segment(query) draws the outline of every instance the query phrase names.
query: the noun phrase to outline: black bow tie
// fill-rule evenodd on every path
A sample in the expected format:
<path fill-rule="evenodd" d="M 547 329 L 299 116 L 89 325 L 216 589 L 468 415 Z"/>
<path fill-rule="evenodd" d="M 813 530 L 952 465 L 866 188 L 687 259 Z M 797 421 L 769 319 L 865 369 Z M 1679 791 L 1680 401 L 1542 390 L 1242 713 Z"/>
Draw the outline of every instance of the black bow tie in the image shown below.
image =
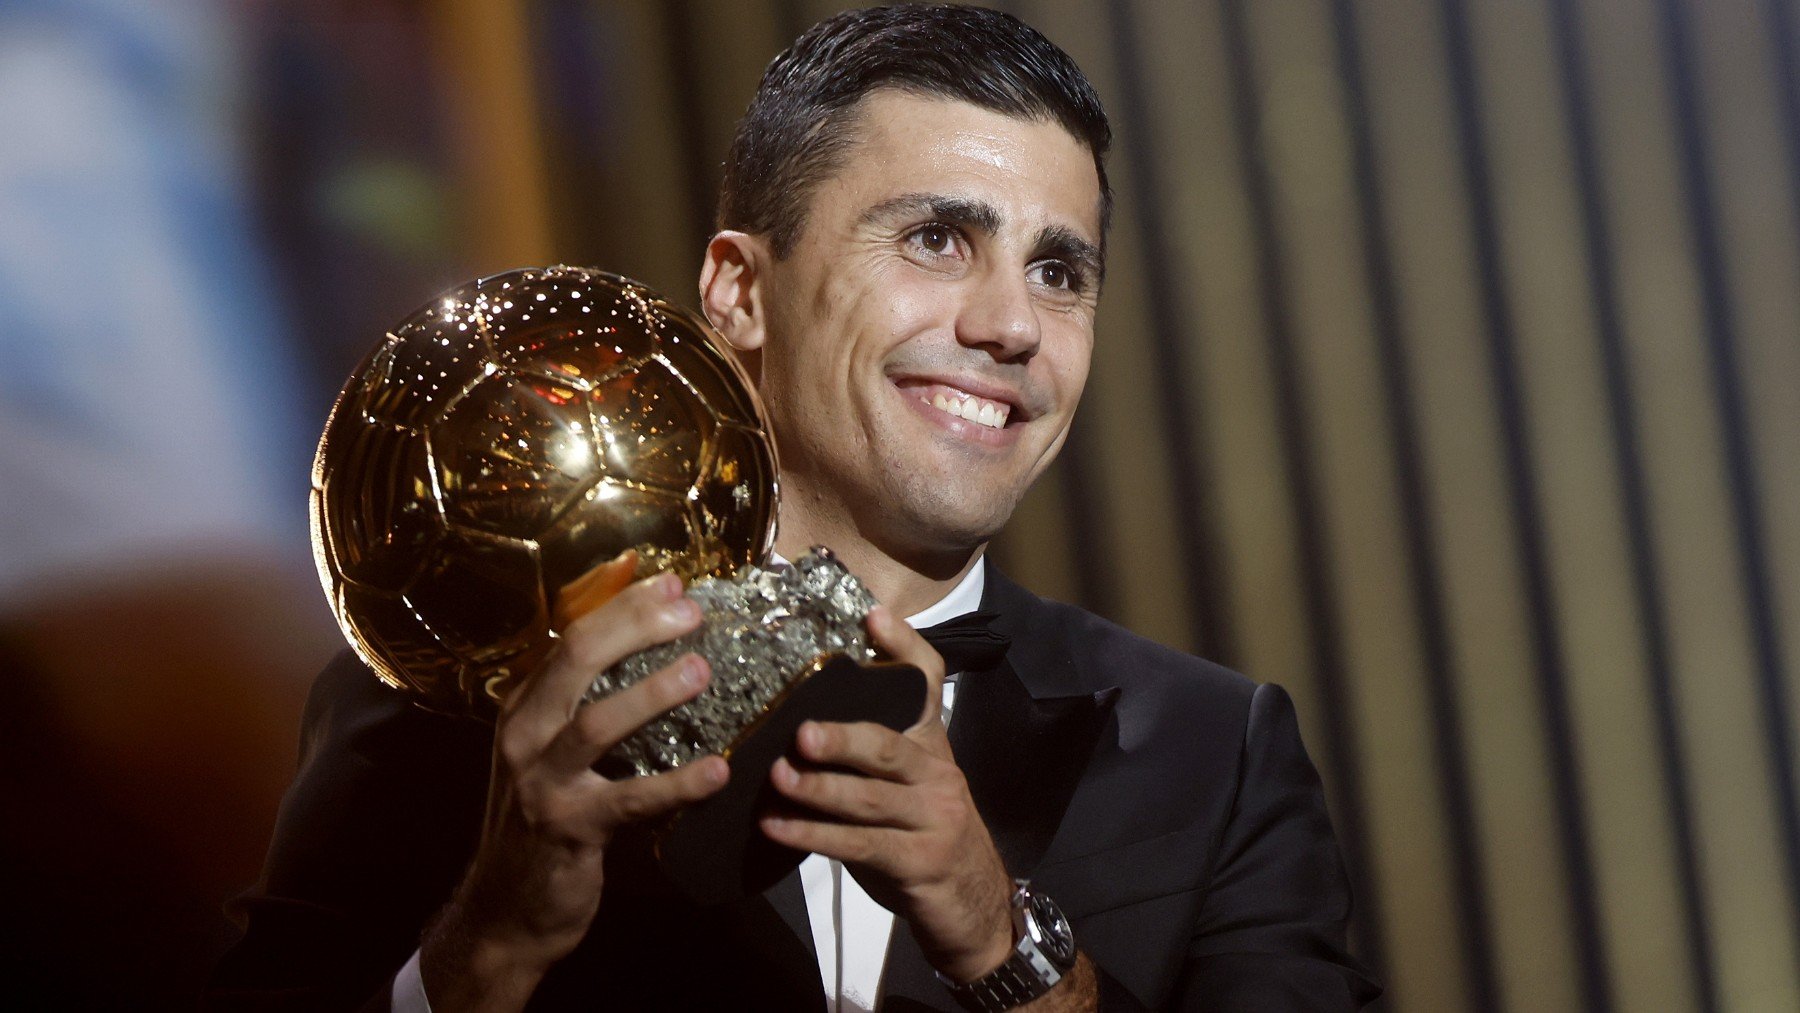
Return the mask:
<path fill-rule="evenodd" d="M 999 664 L 1010 645 L 1010 637 L 993 629 L 992 624 L 997 617 L 995 612 L 974 611 L 919 631 L 944 659 L 947 674 L 990 669 Z"/>

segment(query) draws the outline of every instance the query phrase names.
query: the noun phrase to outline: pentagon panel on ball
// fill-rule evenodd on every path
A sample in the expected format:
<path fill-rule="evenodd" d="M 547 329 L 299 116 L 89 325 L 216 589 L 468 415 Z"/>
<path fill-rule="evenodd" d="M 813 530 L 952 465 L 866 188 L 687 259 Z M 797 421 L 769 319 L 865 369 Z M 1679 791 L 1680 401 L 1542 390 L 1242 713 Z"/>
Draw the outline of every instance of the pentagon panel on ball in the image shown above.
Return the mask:
<path fill-rule="evenodd" d="M 332 410 L 315 459 L 311 493 L 315 557 L 328 598 L 349 643 L 380 677 L 434 710 L 490 717 L 509 682 L 531 669 L 555 643 L 552 625 L 562 589 L 626 549 L 638 552 L 640 574 L 671 568 L 689 579 L 728 575 L 765 560 L 773 543 L 777 474 L 774 448 L 756 392 L 735 360 L 699 318 L 630 279 L 583 268 L 553 267 L 493 275 L 442 294 L 394 328 L 353 374 Z"/>
<path fill-rule="evenodd" d="M 426 434 L 442 498 L 444 517 L 450 523 L 505 536 L 531 538 L 544 529 L 599 476 L 587 391 L 558 382 L 498 369 L 474 384 Z"/>
<path fill-rule="evenodd" d="M 430 464 L 426 439 L 421 433 L 380 421 L 352 411 L 335 420 L 331 459 L 316 482 L 326 534 L 325 548 L 339 577 L 374 590 L 403 593 L 421 567 L 431 546 L 444 534 L 445 523 Z M 340 494 L 340 485 L 352 484 L 352 495 Z"/>
<path fill-rule="evenodd" d="M 685 383 L 658 358 L 627 374 L 598 385 L 594 392 L 596 428 L 600 431 L 600 464 L 611 477 L 629 484 L 684 494 L 692 487 L 719 422 Z"/>

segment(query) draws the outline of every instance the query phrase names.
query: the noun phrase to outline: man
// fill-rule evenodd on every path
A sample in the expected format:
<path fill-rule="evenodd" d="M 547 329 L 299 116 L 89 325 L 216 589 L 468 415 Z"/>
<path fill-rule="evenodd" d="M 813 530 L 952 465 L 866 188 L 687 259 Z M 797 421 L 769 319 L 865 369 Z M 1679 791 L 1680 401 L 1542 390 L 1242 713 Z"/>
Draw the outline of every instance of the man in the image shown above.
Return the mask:
<path fill-rule="evenodd" d="M 810 724 L 770 776 L 787 805 L 763 818 L 761 832 L 813 856 L 766 896 L 705 911 L 636 896 L 606 879 L 605 854 L 618 828 L 705 797 L 732 775 L 716 756 L 652 777 L 609 783 L 588 767 L 624 734 L 704 688 L 707 666 L 692 657 L 607 700 L 576 706 L 593 674 L 626 654 L 693 629 L 699 617 L 672 576 L 643 581 L 568 628 L 560 651 L 509 700 L 493 733 L 417 712 L 348 661 L 325 673 L 309 707 L 306 760 L 284 811 L 261 894 L 249 899 L 246 941 L 222 966 L 215 998 L 287 996 L 306 1006 L 394 1000 L 396 1007 L 519 1009 L 524 1003 L 624 1009 L 807 1009 L 1030 1008 L 1353 1009 L 1375 991 L 1343 951 L 1349 899 L 1319 789 L 1284 693 L 1148 643 L 1079 610 L 1039 600 L 988 567 L 981 553 L 1065 439 L 1089 366 L 1109 204 L 1103 162 L 1110 131 L 1091 87 L 1064 53 L 1009 16 L 975 8 L 905 7 L 842 14 L 815 27 L 772 63 L 739 129 L 699 283 L 703 308 L 758 381 L 782 452 L 781 554 L 828 544 L 881 601 L 868 627 L 886 653 L 924 669 L 933 686 L 925 716 L 903 735 L 872 724 Z M 953 672 L 902 616 L 921 625 L 971 610 L 978 601 L 1012 645 Z M 1072 947 L 1057 933 L 1057 903 L 1073 923 Z"/>

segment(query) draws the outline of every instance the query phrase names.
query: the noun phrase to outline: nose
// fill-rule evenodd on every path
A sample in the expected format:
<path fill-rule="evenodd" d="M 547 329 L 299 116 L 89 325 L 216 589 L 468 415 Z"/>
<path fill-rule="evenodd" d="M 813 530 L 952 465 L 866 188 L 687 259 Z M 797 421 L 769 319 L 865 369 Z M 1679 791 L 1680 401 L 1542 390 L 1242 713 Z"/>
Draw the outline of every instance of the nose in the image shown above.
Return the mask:
<path fill-rule="evenodd" d="M 1026 362 L 1036 353 L 1042 338 L 1041 326 L 1029 285 L 1022 272 L 996 268 L 984 272 L 965 300 L 958 317 L 957 336 L 961 345 L 986 351 L 998 362 Z"/>

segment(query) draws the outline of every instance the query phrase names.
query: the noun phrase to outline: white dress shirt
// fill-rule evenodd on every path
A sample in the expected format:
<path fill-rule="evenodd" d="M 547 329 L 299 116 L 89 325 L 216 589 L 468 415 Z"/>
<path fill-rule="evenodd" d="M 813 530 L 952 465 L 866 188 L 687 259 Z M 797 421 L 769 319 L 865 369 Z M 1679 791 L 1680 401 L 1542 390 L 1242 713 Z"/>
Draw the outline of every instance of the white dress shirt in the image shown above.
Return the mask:
<path fill-rule="evenodd" d="M 803 859 L 799 870 L 829 1013 L 862 1013 L 878 1008 L 878 988 L 895 917 L 872 899 L 838 861 L 814 854 Z M 977 610 L 985 587 L 985 567 L 979 560 L 942 600 L 905 620 L 915 629 L 931 626 Z M 391 995 L 393 1013 L 431 1013 L 420 973 L 417 950 L 394 978 Z M 955 673 L 950 673 L 943 690 L 942 719 L 948 725 L 955 695 Z"/>

